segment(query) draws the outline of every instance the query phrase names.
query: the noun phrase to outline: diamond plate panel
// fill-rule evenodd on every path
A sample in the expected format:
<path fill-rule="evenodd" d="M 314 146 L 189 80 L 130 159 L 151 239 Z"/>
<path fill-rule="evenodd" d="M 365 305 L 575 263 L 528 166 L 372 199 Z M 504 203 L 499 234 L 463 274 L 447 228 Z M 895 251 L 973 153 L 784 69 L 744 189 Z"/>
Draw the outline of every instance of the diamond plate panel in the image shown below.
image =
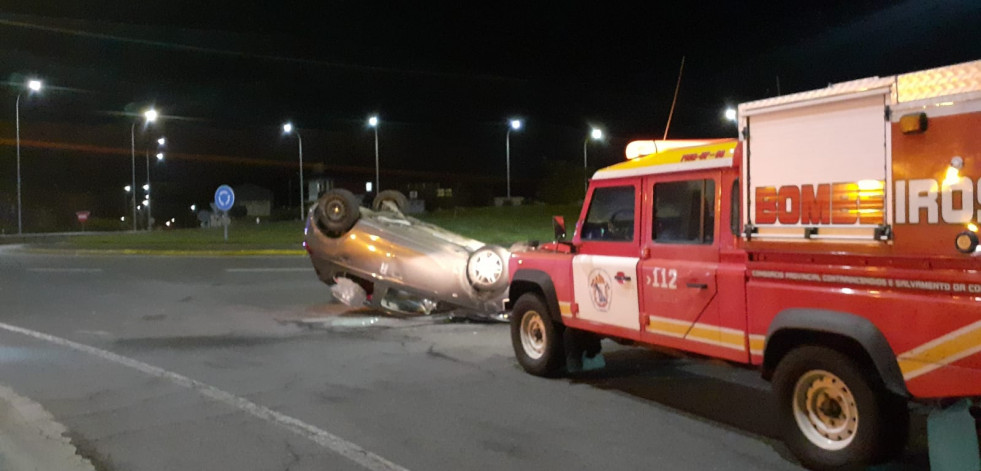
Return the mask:
<path fill-rule="evenodd" d="M 936 97 L 981 91 L 981 60 L 899 75 L 897 79 L 897 99 L 900 103 Z"/>
<path fill-rule="evenodd" d="M 873 89 L 889 87 L 892 83 L 893 77 L 882 78 L 878 77 L 872 77 L 834 84 L 830 84 L 825 88 L 774 97 L 740 104 L 739 109 L 740 114 L 749 111 L 787 104 L 862 92 Z"/>
<path fill-rule="evenodd" d="M 893 76 L 883 77 L 872 77 L 834 84 L 824 88 L 743 103 L 738 106 L 740 114 L 750 111 L 788 104 L 862 92 L 869 90 L 893 86 L 892 98 L 895 102 L 900 103 L 952 95 L 981 91 L 981 60 Z"/>

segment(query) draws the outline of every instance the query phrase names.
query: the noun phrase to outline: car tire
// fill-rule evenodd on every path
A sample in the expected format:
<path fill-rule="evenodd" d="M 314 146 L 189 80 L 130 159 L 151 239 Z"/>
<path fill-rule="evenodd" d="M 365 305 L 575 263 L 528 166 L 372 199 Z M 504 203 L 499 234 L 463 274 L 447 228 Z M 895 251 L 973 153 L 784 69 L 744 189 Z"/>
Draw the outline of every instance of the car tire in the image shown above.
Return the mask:
<path fill-rule="evenodd" d="M 494 245 L 486 245 L 471 253 L 467 263 L 467 278 L 472 287 L 479 291 L 496 291 L 508 285 L 508 264 L 510 253 L 501 247 Z"/>
<path fill-rule="evenodd" d="M 525 371 L 536 376 L 549 377 L 557 376 L 563 370 L 565 358 L 563 350 L 563 326 L 554 322 L 543 299 L 537 293 L 526 293 L 517 299 L 510 317 L 510 326 L 512 345 L 517 361 Z"/>
<path fill-rule="evenodd" d="M 350 191 L 342 189 L 334 189 L 328 191 L 319 199 L 316 214 L 317 221 L 326 231 L 329 236 L 338 237 L 351 229 L 360 216 L 360 205 L 357 198 Z"/>
<path fill-rule="evenodd" d="M 791 351 L 779 362 L 773 377 L 773 388 L 777 398 L 779 423 L 785 443 L 805 467 L 818 470 L 833 469 L 863 469 L 867 466 L 888 460 L 900 452 L 905 445 L 908 430 L 909 414 L 906 402 L 901 398 L 887 391 L 879 378 L 865 373 L 858 363 L 837 350 L 818 346 L 804 346 Z"/>
<path fill-rule="evenodd" d="M 396 190 L 385 190 L 378 193 L 373 200 L 372 208 L 377 211 L 391 210 L 390 205 L 394 205 L 398 212 L 404 212 L 404 211 L 408 205 L 408 200 L 404 194 Z"/>

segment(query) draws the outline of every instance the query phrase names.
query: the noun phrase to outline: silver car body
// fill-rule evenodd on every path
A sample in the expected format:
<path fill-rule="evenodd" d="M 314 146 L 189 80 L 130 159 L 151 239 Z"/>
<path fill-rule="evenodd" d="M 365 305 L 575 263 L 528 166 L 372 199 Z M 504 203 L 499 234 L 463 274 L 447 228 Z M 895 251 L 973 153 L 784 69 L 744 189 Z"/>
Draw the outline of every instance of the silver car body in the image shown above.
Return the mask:
<path fill-rule="evenodd" d="M 346 277 L 369 283 L 373 289 L 372 304 L 377 305 L 389 289 L 393 288 L 425 299 L 438 301 L 446 305 L 491 314 L 501 312 L 508 287 L 485 291 L 474 288 L 468 278 L 467 267 L 472 254 L 487 244 L 454 233 L 395 211 L 374 211 L 364 207 L 360 207 L 360 219 L 345 233 L 333 238 L 318 224 L 316 206 L 308 214 L 305 232 L 305 245 L 319 278 L 329 285 L 335 284 L 335 277 Z M 507 261 L 510 257 L 505 253 L 501 276 L 507 277 Z"/>

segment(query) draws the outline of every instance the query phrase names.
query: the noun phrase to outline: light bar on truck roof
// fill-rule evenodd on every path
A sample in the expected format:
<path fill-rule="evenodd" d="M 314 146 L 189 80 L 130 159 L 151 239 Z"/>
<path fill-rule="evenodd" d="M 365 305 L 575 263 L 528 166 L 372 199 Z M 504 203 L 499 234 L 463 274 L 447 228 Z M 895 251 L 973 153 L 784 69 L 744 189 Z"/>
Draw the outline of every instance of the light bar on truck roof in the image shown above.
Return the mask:
<path fill-rule="evenodd" d="M 653 141 L 634 141 L 629 144 L 627 154 L 630 159 L 599 170 L 594 174 L 593 179 L 602 180 L 607 179 L 629 177 L 659 173 L 665 173 L 713 168 L 729 167 L 733 165 L 735 152 L 738 142 L 736 138 L 725 139 Z"/>
<path fill-rule="evenodd" d="M 704 139 L 700 140 L 640 140 L 630 142 L 626 147 L 625 151 L 627 159 L 630 160 L 640 157 L 674 149 L 712 144 L 722 142 L 729 139 Z"/>

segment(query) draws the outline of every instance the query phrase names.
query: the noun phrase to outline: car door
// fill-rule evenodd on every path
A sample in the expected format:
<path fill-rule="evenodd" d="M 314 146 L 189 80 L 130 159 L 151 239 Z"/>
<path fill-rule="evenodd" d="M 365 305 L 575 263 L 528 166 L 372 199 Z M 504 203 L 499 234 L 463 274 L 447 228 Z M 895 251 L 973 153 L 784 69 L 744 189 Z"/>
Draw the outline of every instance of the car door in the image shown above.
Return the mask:
<path fill-rule="evenodd" d="M 716 213 L 718 206 L 718 172 L 701 172 L 683 177 L 676 176 L 654 176 L 646 180 L 644 189 L 650 191 L 649 226 L 643 245 L 644 258 L 639 267 L 644 325 L 645 333 L 690 340 L 705 343 L 718 343 L 719 329 L 716 318 L 717 304 L 712 302 L 717 293 L 716 273 L 719 262 L 719 251 L 716 242 L 717 234 Z"/>
<path fill-rule="evenodd" d="M 574 241 L 577 246 L 577 254 L 573 259 L 574 300 L 578 308 L 577 318 L 613 327 L 629 329 L 634 336 L 640 328 L 638 284 L 636 277 L 639 258 L 639 185 L 636 179 L 626 181 L 598 182 L 592 189 L 589 199 L 589 207 L 585 210 Z"/>

